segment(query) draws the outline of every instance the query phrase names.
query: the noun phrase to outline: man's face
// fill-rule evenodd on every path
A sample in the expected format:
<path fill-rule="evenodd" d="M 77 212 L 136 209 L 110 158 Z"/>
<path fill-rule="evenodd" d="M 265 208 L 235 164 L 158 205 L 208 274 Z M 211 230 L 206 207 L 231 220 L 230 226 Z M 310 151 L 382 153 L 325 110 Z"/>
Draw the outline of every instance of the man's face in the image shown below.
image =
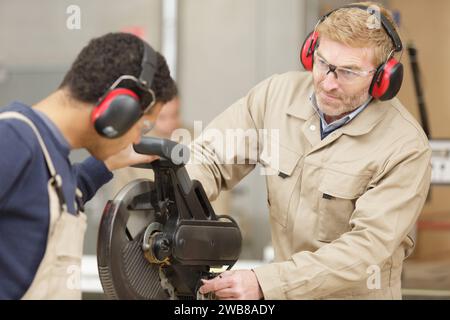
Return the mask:
<path fill-rule="evenodd" d="M 352 48 L 338 42 L 333 41 L 324 37 L 320 37 L 320 46 L 316 49 L 314 61 L 313 76 L 315 92 L 318 106 L 321 111 L 325 114 L 334 117 L 348 113 L 354 110 L 370 98 L 368 92 L 375 68 L 372 62 L 374 53 L 372 48 Z M 355 71 L 359 74 L 364 74 L 351 80 L 345 79 L 341 76 L 336 77 L 335 73 L 329 72 L 326 63 L 335 66 Z M 324 72 L 324 65 L 326 69 Z"/>

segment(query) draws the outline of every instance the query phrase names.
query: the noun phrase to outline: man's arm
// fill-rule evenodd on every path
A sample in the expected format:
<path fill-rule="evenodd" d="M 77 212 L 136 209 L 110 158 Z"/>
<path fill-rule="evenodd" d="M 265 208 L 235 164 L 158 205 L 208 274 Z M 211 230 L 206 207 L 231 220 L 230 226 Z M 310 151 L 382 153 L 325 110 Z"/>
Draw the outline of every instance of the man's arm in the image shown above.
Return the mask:
<path fill-rule="evenodd" d="M 113 176 L 112 171 L 137 164 L 150 162 L 158 158 L 157 156 L 153 156 L 137 154 L 133 149 L 131 145 L 129 146 L 102 162 L 92 157 L 87 158 L 83 163 L 73 165 L 74 172 L 77 178 L 77 185 L 83 195 L 83 202 L 87 202 L 94 196 L 98 189 L 111 180 Z"/>
<path fill-rule="evenodd" d="M 261 141 L 258 130 L 263 126 L 267 94 L 272 78 L 268 78 L 250 91 L 248 95 L 238 101 L 213 120 L 196 140 L 190 145 L 191 153 L 190 162 L 186 167 L 190 178 L 201 182 L 210 201 L 214 201 L 222 189 L 228 190 L 232 188 L 251 171 L 259 160 Z"/>
<path fill-rule="evenodd" d="M 111 180 L 113 176 L 112 172 L 108 169 L 104 162 L 98 160 L 93 157 L 89 157 L 82 162 L 73 165 L 73 169 L 77 179 L 77 186 L 83 194 L 83 201 L 84 203 L 90 200 L 94 196 L 98 189 Z"/>
<path fill-rule="evenodd" d="M 314 252 L 300 252 L 293 255 L 288 261 L 268 264 L 254 269 L 263 292 L 266 299 L 303 299 L 320 298 L 351 286 L 368 278 L 367 270 L 371 266 L 382 266 L 385 261 L 390 258 L 413 227 L 421 211 L 428 192 L 431 176 L 430 158 L 431 152 L 428 146 L 418 146 L 416 148 L 401 152 L 395 158 L 391 158 L 383 170 L 372 183 L 371 188 L 357 200 L 350 222 L 352 229 L 333 242 L 322 247 Z"/>
<path fill-rule="evenodd" d="M 322 247 L 314 252 L 305 251 L 294 254 L 286 261 L 269 264 L 253 269 L 256 276 L 249 270 L 228 271 L 219 277 L 206 281 L 200 289 L 202 293 L 214 292 L 222 299 L 259 299 L 262 293 L 265 299 L 309 299 L 325 297 L 339 290 L 343 290 L 368 278 L 368 268 L 372 266 L 382 267 L 383 263 L 389 258 L 404 240 L 416 221 L 424 203 L 428 190 L 431 176 L 430 157 L 430 149 L 422 147 L 402 154 L 392 158 L 375 180 L 372 187 L 357 200 L 355 210 L 350 221 L 352 229 L 333 242 Z"/>

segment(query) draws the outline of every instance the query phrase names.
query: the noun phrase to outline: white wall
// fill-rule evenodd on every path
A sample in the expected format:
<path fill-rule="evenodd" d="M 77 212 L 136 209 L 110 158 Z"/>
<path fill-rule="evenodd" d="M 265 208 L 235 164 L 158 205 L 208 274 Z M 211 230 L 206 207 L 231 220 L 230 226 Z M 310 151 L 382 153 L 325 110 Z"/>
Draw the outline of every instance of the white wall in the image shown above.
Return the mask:
<path fill-rule="evenodd" d="M 158 49 L 160 48 L 160 20 L 161 0 L 135 0 L 119 1 L 97 0 L 93 1 L 85 0 L 41 0 L 37 1 L 17 0 L 0 0 L 0 61 L 12 68 L 18 67 L 22 69 L 27 68 L 39 69 L 67 67 L 74 59 L 83 46 L 93 37 L 100 36 L 107 32 L 118 31 L 125 27 L 140 26 L 145 29 L 148 41 Z M 67 6 L 76 5 L 81 8 L 81 30 L 69 30 L 66 26 L 66 21 L 70 15 L 66 13 Z"/>

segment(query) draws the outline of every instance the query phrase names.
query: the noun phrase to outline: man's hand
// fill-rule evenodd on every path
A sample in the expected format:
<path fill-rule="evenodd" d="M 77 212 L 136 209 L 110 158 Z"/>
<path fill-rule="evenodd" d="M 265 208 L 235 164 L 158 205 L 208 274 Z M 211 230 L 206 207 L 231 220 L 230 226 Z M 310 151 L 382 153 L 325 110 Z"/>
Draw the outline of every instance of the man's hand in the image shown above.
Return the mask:
<path fill-rule="evenodd" d="M 204 294 L 212 292 L 220 299 L 227 300 L 232 300 L 236 299 L 243 300 L 257 300 L 263 298 L 263 294 L 260 287 L 255 273 L 251 270 L 237 270 L 235 271 L 226 271 L 213 279 L 207 280 L 202 280 L 204 284 L 200 288 L 200 293 Z"/>
<path fill-rule="evenodd" d="M 132 145 L 130 145 L 116 154 L 108 158 L 104 162 L 108 169 L 111 171 L 133 165 L 143 163 L 149 163 L 159 158 L 158 156 L 144 155 L 139 154 L 135 152 Z"/>

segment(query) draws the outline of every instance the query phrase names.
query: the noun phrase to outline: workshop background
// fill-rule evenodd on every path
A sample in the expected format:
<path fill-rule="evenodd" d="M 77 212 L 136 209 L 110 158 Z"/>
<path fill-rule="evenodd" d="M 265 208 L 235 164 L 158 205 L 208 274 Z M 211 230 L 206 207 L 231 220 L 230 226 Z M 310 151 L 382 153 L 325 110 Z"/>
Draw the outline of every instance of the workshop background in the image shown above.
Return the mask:
<path fill-rule="evenodd" d="M 194 121 L 203 121 L 203 128 L 218 114 L 260 81 L 273 74 L 300 69 L 299 49 L 307 33 L 312 29 L 321 15 L 336 7 L 353 1 L 306 0 L 133 0 L 112 2 L 108 0 L 43 0 L 37 1 L 15 0 L 0 0 L 0 106 L 17 99 L 32 105 L 57 88 L 64 74 L 80 50 L 91 38 L 115 31 L 127 31 L 139 35 L 164 54 L 179 86 L 183 127 L 194 128 Z M 394 12 L 405 44 L 417 48 L 419 74 L 431 137 L 437 141 L 440 149 L 435 151 L 434 178 L 428 200 L 417 225 L 417 247 L 413 255 L 405 264 L 403 280 L 404 298 L 450 298 L 450 187 L 448 174 L 450 151 L 450 98 L 448 91 L 450 84 L 450 18 L 450 0 L 389 0 L 381 2 Z M 229 194 L 219 208 L 237 219 L 244 235 L 244 245 L 240 262 L 245 266 L 271 261 L 270 235 L 264 178 L 256 169 Z M 98 223 L 106 201 L 115 195 L 105 186 L 87 206 L 89 224 L 85 245 L 82 286 L 85 298 L 102 298 L 101 289 L 96 268 L 96 244 Z M 406 49 L 401 60 L 405 66 L 405 80 L 399 96 L 403 103 L 419 121 L 425 120 L 421 114 L 408 53 Z M 86 157 L 86 152 L 77 151 L 71 156 L 74 162 Z M 79 9 L 80 21 L 69 21 L 72 14 Z"/>

